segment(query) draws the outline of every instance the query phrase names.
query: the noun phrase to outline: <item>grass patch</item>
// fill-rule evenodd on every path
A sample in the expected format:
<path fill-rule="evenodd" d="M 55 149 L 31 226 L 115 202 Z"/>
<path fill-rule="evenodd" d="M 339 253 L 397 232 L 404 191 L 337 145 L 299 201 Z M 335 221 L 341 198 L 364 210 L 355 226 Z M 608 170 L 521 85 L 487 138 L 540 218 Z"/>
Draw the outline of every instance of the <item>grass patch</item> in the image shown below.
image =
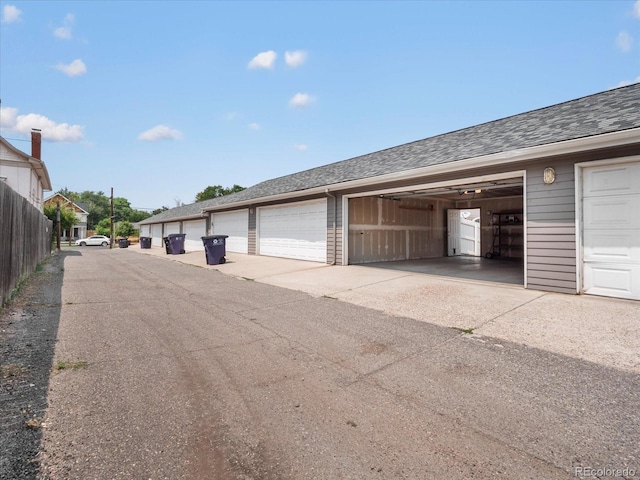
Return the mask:
<path fill-rule="evenodd" d="M 88 364 L 86 361 L 78 361 L 72 362 L 62 361 L 58 361 L 54 367 L 55 371 L 70 370 L 76 370 L 80 369 L 87 368 Z"/>
<path fill-rule="evenodd" d="M 245 277 L 240 277 L 247 281 L 254 281 L 254 279 L 253 278 Z"/>
<path fill-rule="evenodd" d="M 461 332 L 467 334 L 473 334 L 473 328 L 466 328 L 468 329 L 457 327 L 452 327 L 453 329 Z"/>
<path fill-rule="evenodd" d="M 32 429 L 37 429 L 41 428 L 42 424 L 42 420 L 37 418 L 32 419 L 25 422 L 27 428 Z"/>
<path fill-rule="evenodd" d="M 324 298 L 334 300 L 338 300 L 338 298 L 327 295 L 323 295 L 322 298 Z"/>

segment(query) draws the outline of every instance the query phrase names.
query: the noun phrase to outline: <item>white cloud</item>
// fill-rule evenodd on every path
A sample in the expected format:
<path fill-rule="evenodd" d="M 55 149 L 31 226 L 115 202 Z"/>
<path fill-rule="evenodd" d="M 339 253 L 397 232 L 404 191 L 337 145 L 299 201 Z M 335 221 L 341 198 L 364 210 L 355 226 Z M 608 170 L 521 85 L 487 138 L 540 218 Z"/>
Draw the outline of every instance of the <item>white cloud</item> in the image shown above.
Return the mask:
<path fill-rule="evenodd" d="M 67 65 L 59 64 L 53 68 L 57 68 L 56 69 L 61 71 L 67 75 L 71 77 L 77 76 L 85 74 L 87 70 L 86 66 L 82 60 L 77 59 Z"/>
<path fill-rule="evenodd" d="M 177 140 L 182 139 L 183 135 L 180 131 L 170 128 L 164 125 L 158 125 L 138 135 L 137 139 L 141 140 L 153 142 L 153 141 L 170 140 Z"/>
<path fill-rule="evenodd" d="M 243 117 L 242 116 L 240 113 L 236 112 L 228 112 L 224 117 L 226 121 L 231 122 L 239 119 Z"/>
<path fill-rule="evenodd" d="M 261 130 L 261 126 L 257 123 L 254 122 L 247 125 L 251 129 L 256 131 Z"/>
<path fill-rule="evenodd" d="M 304 64 L 306 60 L 307 56 L 307 52 L 300 50 L 291 52 L 287 51 L 285 53 L 285 61 L 288 67 L 295 68 L 300 66 Z"/>
<path fill-rule="evenodd" d="M 630 81 L 624 80 L 620 82 L 619 83 L 616 87 L 612 87 L 614 88 L 618 88 L 621 87 L 626 86 L 637 83 L 640 83 L 640 76 L 635 79 L 636 80 Z"/>
<path fill-rule="evenodd" d="M 276 52 L 272 50 L 268 50 L 270 51 L 262 52 L 255 56 L 248 64 L 248 68 L 253 69 L 259 69 L 257 68 L 266 69 L 271 69 L 274 67 L 277 56 Z"/>
<path fill-rule="evenodd" d="M 296 144 L 295 146 L 296 150 L 300 151 L 302 152 L 307 150 L 308 148 L 308 146 L 304 144 Z"/>
<path fill-rule="evenodd" d="M 66 123 L 62 123 L 58 124 L 46 117 L 38 114 L 32 113 L 24 115 L 18 115 L 18 109 L 10 107 L 0 107 L 0 125 L 4 128 L 29 136 L 32 129 L 40 129 L 42 134 L 42 138 L 49 141 L 58 142 L 76 142 L 82 140 L 84 127 L 77 125 L 70 125 Z"/>
<path fill-rule="evenodd" d="M 306 93 L 297 93 L 289 100 L 289 105 L 294 108 L 304 108 L 310 105 L 315 102 L 315 98 Z"/>
<path fill-rule="evenodd" d="M 636 18 L 640 18 L 640 0 L 636 0 L 635 4 L 634 2 L 633 11 L 634 15 Z"/>
<path fill-rule="evenodd" d="M 22 11 L 16 7 L 12 5 L 5 5 L 3 9 L 2 23 L 13 23 L 21 20 Z"/>
<path fill-rule="evenodd" d="M 621 31 L 618 35 L 616 39 L 616 44 L 619 49 L 624 52 L 630 51 L 632 47 L 633 41 L 632 37 L 625 31 Z"/>
<path fill-rule="evenodd" d="M 75 20 L 74 14 L 67 14 L 63 22 L 63 26 L 54 29 L 54 35 L 58 38 L 67 40 L 72 38 L 71 28 Z"/>

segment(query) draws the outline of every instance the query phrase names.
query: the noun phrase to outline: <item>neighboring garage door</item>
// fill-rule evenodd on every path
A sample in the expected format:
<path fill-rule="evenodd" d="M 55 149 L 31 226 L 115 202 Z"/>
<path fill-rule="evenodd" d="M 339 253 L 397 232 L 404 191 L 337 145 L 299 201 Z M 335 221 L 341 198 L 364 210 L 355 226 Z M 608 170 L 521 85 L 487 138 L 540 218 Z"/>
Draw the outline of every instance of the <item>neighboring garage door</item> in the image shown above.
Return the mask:
<path fill-rule="evenodd" d="M 583 252 L 584 293 L 640 300 L 640 162 L 636 162 L 583 168 L 582 172 Z"/>
<path fill-rule="evenodd" d="M 143 237 L 150 237 L 150 225 L 141 225 L 140 230 L 140 236 Z"/>
<path fill-rule="evenodd" d="M 225 250 L 229 252 L 242 253 L 248 253 L 248 210 L 245 209 L 237 211 L 217 213 L 212 215 L 212 231 L 213 235 L 227 235 L 225 246 Z"/>
<path fill-rule="evenodd" d="M 292 205 L 273 207 L 263 207 L 258 210 L 259 255 L 264 255 L 322 262 L 326 262 L 327 214 L 326 200 L 296 203 Z"/>
<path fill-rule="evenodd" d="M 163 247 L 162 234 L 162 224 L 152 224 L 151 227 L 152 246 L 161 247 Z"/>
<path fill-rule="evenodd" d="M 204 251 L 204 246 L 201 238 L 206 235 L 206 220 L 202 219 L 203 220 L 189 221 L 185 221 L 183 224 L 183 233 L 185 233 L 185 251 Z"/>
<path fill-rule="evenodd" d="M 166 223 L 164 229 L 164 235 L 165 237 L 169 235 L 170 234 L 177 234 L 181 233 L 180 230 L 180 223 L 178 222 L 174 222 L 170 223 Z"/>

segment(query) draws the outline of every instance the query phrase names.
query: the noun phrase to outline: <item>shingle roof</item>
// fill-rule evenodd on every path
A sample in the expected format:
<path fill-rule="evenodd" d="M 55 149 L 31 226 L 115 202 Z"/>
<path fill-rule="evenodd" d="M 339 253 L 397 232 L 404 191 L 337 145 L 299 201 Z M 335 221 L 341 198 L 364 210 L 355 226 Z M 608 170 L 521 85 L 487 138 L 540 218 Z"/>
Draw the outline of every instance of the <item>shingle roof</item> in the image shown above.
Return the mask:
<path fill-rule="evenodd" d="M 225 205 L 282 194 L 297 192 L 313 188 L 410 170 L 519 149 L 544 145 L 640 127 L 640 82 L 632 85 L 611 90 L 555 105 L 417 141 L 262 182 L 235 194 L 179 207 L 165 211 L 140 223 L 155 223 L 169 219 L 199 215 L 202 210 L 214 206 Z"/>

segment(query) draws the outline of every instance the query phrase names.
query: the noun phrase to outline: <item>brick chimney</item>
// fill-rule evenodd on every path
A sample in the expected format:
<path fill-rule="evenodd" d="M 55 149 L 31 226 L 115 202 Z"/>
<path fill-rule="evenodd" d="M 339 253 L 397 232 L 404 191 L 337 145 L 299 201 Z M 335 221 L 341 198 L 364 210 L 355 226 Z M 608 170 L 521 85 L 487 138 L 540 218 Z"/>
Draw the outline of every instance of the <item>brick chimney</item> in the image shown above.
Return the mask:
<path fill-rule="evenodd" d="M 32 129 L 31 134 L 32 148 L 32 152 L 31 156 L 41 161 L 41 131 L 38 129 Z"/>

